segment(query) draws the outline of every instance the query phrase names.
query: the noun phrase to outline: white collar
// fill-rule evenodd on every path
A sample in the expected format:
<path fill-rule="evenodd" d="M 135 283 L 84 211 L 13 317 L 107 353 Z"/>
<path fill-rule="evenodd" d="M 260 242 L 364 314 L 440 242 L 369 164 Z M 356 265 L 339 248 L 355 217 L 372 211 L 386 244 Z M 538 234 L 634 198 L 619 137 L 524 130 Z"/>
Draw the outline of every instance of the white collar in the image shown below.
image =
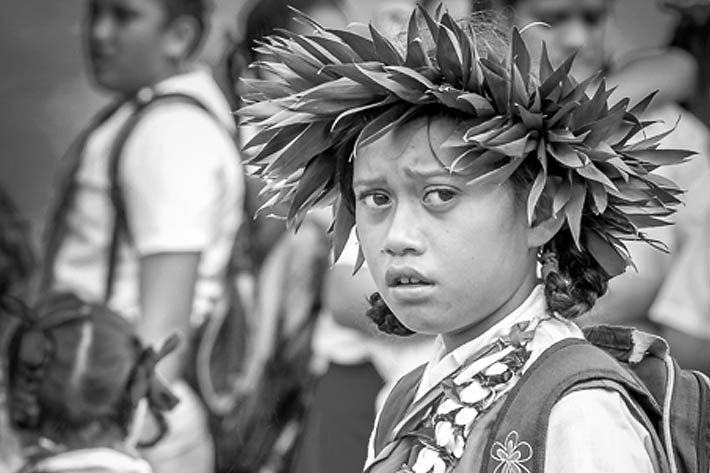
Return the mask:
<path fill-rule="evenodd" d="M 463 365 L 469 358 L 482 348 L 508 332 L 514 324 L 530 320 L 535 317 L 542 319 L 547 317 L 547 306 L 544 293 L 544 286 L 540 284 L 535 287 L 524 301 L 514 310 L 478 337 L 458 347 L 447 354 L 445 346 L 440 335 L 436 340 L 436 345 L 433 356 L 427 365 L 421 379 L 417 392 L 416 398 L 420 397 L 456 369 Z"/>

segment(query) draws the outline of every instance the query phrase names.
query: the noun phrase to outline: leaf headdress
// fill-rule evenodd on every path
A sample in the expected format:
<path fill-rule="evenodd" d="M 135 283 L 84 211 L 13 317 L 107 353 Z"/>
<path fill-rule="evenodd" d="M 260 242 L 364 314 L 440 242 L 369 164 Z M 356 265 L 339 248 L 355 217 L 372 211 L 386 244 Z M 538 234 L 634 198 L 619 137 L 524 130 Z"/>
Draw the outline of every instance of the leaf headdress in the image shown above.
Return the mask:
<path fill-rule="evenodd" d="M 402 50 L 371 26 L 364 34 L 353 29 L 327 29 L 297 11 L 299 19 L 313 29 L 313 34 L 297 34 L 286 30 L 265 39 L 257 49 L 268 58 L 257 64 L 275 78 L 243 80 L 243 96 L 247 104 L 239 111 L 246 122 L 257 126 L 258 133 L 244 146 L 256 152 L 251 162 L 268 182 L 269 206 L 286 202 L 289 222 L 298 225 L 309 209 L 318 204 L 334 204 L 334 252 L 338 257 L 355 221 L 351 207 L 339 185 L 350 168 L 357 148 L 374 141 L 426 107 L 438 106 L 458 116 L 470 117 L 465 128 L 442 145 L 460 150 L 459 158 L 447 167 L 452 171 L 465 173 L 472 183 L 503 183 L 525 163 L 535 175 L 527 200 L 529 220 L 544 191 L 552 192 L 552 211 L 567 219 L 562 231 L 569 231 L 578 248 L 587 250 L 611 277 L 621 273 L 630 262 L 623 240 L 643 240 L 658 246 L 641 232 L 641 228 L 666 225 L 680 192 L 673 182 L 651 173 L 657 167 L 686 160 L 692 151 L 658 149 L 658 142 L 671 131 L 650 137 L 642 131 L 653 123 L 640 120 L 653 95 L 630 108 L 628 98 L 609 106 L 610 93 L 603 80 L 592 95 L 585 92 L 596 76 L 578 83 L 570 74 L 573 56 L 554 69 L 544 48 L 536 65 L 518 31 L 513 28 L 509 52 L 503 55 L 445 12 L 433 16 L 419 7 L 411 15 Z"/>

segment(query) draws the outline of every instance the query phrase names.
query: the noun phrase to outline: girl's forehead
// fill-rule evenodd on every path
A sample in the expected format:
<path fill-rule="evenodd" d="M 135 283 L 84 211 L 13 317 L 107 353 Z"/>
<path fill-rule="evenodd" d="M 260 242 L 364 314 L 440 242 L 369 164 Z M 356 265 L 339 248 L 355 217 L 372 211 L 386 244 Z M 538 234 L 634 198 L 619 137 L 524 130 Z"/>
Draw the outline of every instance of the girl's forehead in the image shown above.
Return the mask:
<path fill-rule="evenodd" d="M 408 150 L 428 151 L 433 156 L 434 151 L 438 155 L 444 144 L 452 135 L 461 131 L 458 127 L 458 122 L 451 118 L 443 116 L 422 116 L 406 122 L 389 131 L 375 141 L 359 147 L 356 151 L 356 155 L 362 155 L 378 154 L 382 157 L 397 158 Z"/>
<path fill-rule="evenodd" d="M 461 152 L 442 145 L 455 133 L 461 133 L 455 120 L 445 117 L 420 117 L 404 124 L 386 133 L 375 141 L 359 148 L 356 153 L 355 166 L 356 175 L 375 171 L 385 168 L 391 169 L 395 164 L 398 169 L 406 171 L 405 176 L 415 178 L 424 175 L 446 172 L 446 167 L 454 161 Z"/>

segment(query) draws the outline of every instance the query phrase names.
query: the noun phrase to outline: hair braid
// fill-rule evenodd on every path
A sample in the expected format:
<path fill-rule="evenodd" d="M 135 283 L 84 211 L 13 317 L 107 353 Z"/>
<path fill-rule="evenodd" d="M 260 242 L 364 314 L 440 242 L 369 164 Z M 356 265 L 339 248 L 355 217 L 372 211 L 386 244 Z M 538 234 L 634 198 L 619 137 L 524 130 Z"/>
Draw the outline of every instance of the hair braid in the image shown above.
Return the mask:
<path fill-rule="evenodd" d="M 409 336 L 416 333 L 405 326 L 401 322 L 392 312 L 385 302 L 380 293 L 375 292 L 367 299 L 371 306 L 366 313 L 367 317 L 371 319 L 377 326 L 379 330 L 385 333 L 400 336 Z"/>
<path fill-rule="evenodd" d="M 543 248 L 541 257 L 542 269 L 542 276 L 545 286 L 545 294 L 549 310 L 563 318 L 574 319 L 589 311 L 594 305 L 597 299 L 606 292 L 610 277 L 591 255 L 587 251 L 578 249 L 569 232 L 561 231 L 547 244 Z"/>

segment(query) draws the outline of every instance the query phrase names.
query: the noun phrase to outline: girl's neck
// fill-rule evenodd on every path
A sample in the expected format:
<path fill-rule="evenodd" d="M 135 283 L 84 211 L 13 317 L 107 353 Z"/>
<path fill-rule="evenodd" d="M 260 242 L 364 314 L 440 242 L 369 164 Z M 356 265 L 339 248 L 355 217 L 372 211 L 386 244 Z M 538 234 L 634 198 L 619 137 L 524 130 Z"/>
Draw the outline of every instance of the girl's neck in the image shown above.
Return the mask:
<path fill-rule="evenodd" d="M 184 74 L 190 70 L 190 66 L 181 62 L 182 63 L 176 64 L 172 67 L 167 68 L 162 71 L 151 80 L 146 82 L 138 87 L 123 91 L 118 91 L 118 95 L 126 99 L 129 99 L 133 97 L 141 90 L 148 88 L 153 88 L 159 83 L 172 77 Z"/>
<path fill-rule="evenodd" d="M 462 345 L 476 339 L 511 314 L 526 301 L 540 281 L 535 277 L 528 277 L 520 284 L 516 290 L 500 307 L 483 319 L 471 325 L 465 327 L 460 330 L 441 335 L 445 348 L 446 354 L 450 353 Z"/>

